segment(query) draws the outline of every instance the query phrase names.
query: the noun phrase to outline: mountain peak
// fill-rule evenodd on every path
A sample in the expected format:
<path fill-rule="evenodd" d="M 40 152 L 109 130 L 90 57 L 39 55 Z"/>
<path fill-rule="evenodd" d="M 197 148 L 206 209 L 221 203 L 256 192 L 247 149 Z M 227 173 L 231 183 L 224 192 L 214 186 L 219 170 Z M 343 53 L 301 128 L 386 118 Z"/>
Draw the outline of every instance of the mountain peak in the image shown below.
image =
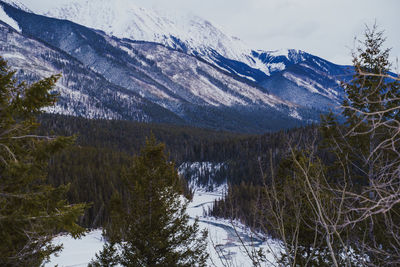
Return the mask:
<path fill-rule="evenodd" d="M 225 49 L 213 42 L 216 37 L 225 39 L 225 42 L 240 42 L 228 36 L 227 36 L 219 30 L 208 21 L 194 15 L 172 16 L 161 15 L 158 11 L 137 6 L 130 1 L 124 0 L 91 0 L 81 1 L 74 0 L 61 7 L 49 10 L 43 14 L 52 17 L 70 20 L 74 22 L 88 27 L 102 30 L 106 33 L 120 38 L 124 38 L 162 43 L 170 45 L 172 41 L 170 35 L 183 41 L 190 41 L 192 46 L 197 46 L 200 44 L 210 46 L 217 51 Z"/>
<path fill-rule="evenodd" d="M 106 0 L 74 0 L 65 5 L 54 9 L 42 11 L 43 15 L 61 19 L 66 19 L 90 28 L 98 29 L 104 31 L 106 34 L 122 38 L 160 43 L 172 48 L 180 50 L 192 55 L 199 56 L 212 64 L 215 60 L 215 53 L 231 60 L 239 61 L 268 74 L 269 70 L 265 65 L 249 57 L 251 50 L 245 43 L 238 38 L 226 34 L 216 26 L 209 21 L 193 14 L 179 15 L 181 14 L 170 14 L 150 9 L 139 7 L 127 0 L 116 0 L 112 1 Z"/>
<path fill-rule="evenodd" d="M 231 107 L 243 105 L 260 105 L 264 108 L 274 106 L 278 109 L 282 104 L 290 109 L 297 105 L 324 110 L 331 103 L 337 103 L 341 97 L 341 90 L 337 87 L 338 74 L 342 75 L 344 71 L 340 66 L 334 66 L 329 62 L 300 50 L 284 49 L 272 51 L 251 50 L 238 39 L 225 34 L 210 22 L 195 15 L 176 16 L 160 15 L 165 12 L 139 7 L 126 0 L 86 0 L 80 1 L 72 0 L 67 5 L 39 13 L 55 17 L 54 25 L 46 25 L 46 29 L 51 26 L 57 35 L 44 33 L 40 23 L 27 20 L 23 25 L 24 17 L 33 15 L 13 16 L 14 11 L 10 7 L 9 14 L 27 33 L 27 29 L 33 31 L 31 34 L 65 51 L 81 61 L 96 64 L 96 57 L 100 63 L 114 57 L 115 62 L 124 62 L 128 64 L 115 67 L 115 74 L 110 75 L 109 69 L 104 73 L 104 65 L 100 64 L 97 71 L 110 80 L 118 76 L 117 85 L 137 92 L 140 96 L 148 98 L 164 107 L 169 107 L 174 112 L 182 113 L 181 100 L 216 107 Z M 64 28 L 57 25 L 73 25 L 65 20 L 69 20 L 81 25 L 75 25 L 72 33 L 61 31 L 56 27 Z M 94 31 L 86 27 L 102 31 L 90 37 L 86 35 Z M 126 66 L 132 66 L 131 72 L 126 71 Z M 283 99 L 295 104 L 281 103 Z M 82 48 L 81 41 L 88 45 Z M 35 20 L 40 21 L 42 17 L 38 16 Z M 149 85 L 144 91 L 144 83 Z M 291 117 L 298 117 L 292 112 Z M 135 42 L 140 40 L 148 42 Z M 134 84 L 132 78 L 136 79 Z"/>

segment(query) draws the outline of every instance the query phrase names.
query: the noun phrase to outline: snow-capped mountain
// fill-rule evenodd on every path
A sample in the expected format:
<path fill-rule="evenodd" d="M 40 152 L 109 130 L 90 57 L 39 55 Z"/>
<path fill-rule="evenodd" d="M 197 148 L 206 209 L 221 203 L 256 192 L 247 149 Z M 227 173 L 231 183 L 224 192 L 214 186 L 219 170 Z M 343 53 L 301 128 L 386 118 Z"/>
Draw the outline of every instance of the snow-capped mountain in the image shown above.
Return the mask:
<path fill-rule="evenodd" d="M 194 15 L 176 16 L 169 16 L 161 15 L 155 11 L 138 7 L 128 0 L 116 0 L 112 1 L 104 0 L 73 0 L 64 6 L 49 10 L 41 10 L 44 15 L 69 20 L 88 27 L 104 31 L 107 35 L 134 40 L 140 40 L 159 43 L 171 48 L 199 57 L 214 65 L 235 75 L 257 83 L 268 91 L 273 92 L 282 98 L 301 105 L 323 110 L 327 109 L 325 104 L 336 105 L 342 101 L 343 91 L 337 84 L 349 73 L 341 66 L 334 65 L 325 60 L 302 51 L 291 49 L 285 49 L 274 51 L 255 50 L 251 48 L 242 41 L 225 33 L 208 21 Z M 314 77 L 298 76 L 286 68 L 295 65 L 303 64 L 300 68 L 310 67 L 309 60 L 313 66 L 313 74 L 318 73 L 318 81 L 314 81 Z M 274 74 L 285 71 L 285 75 L 276 75 L 281 79 L 271 78 Z M 326 65 L 331 65 L 330 69 L 334 68 L 333 72 L 327 72 Z M 310 104 L 303 101 L 311 97 Z M 296 91 L 291 95 L 290 90 Z M 276 83 L 278 79 L 282 84 Z"/>
<path fill-rule="evenodd" d="M 214 62 L 215 54 L 234 60 L 242 62 L 254 68 L 259 69 L 267 73 L 269 72 L 268 68 L 258 60 L 254 60 L 251 56 L 251 50 L 240 39 L 227 35 L 208 21 L 194 15 L 176 16 L 170 16 L 168 17 L 161 15 L 154 10 L 146 9 L 137 6 L 128 0 L 73 0 L 66 5 L 58 8 L 41 12 L 45 15 L 61 19 L 66 19 L 88 27 L 101 30 L 108 34 L 116 37 L 160 43 L 172 48 L 176 48 L 193 55 L 198 55 L 211 62 Z"/>
<path fill-rule="evenodd" d="M 148 122 L 151 121 L 180 123 L 180 119 L 172 113 L 167 110 L 148 101 L 133 92 L 117 86 L 111 83 L 93 71 L 86 68 L 83 64 L 72 57 L 37 40 L 24 36 L 9 26 L 0 21 L 0 56 L 4 58 L 12 68 L 17 70 L 16 74 L 19 79 L 31 82 L 56 74 L 62 73 L 62 76 L 57 85 L 56 91 L 60 94 L 59 99 L 55 106 L 47 109 L 47 111 L 53 113 L 87 117 L 92 118 L 123 119 Z M 161 117 L 157 114 L 164 114 Z"/>
<path fill-rule="evenodd" d="M 285 49 L 267 52 L 259 50 L 254 51 L 240 39 L 226 34 L 210 22 L 195 15 L 169 16 L 162 15 L 153 10 L 138 7 L 129 0 L 116 0 L 112 1 L 104 0 L 74 0 L 64 6 L 41 12 L 47 16 L 69 20 L 88 27 L 101 30 L 111 36 L 129 39 L 160 43 L 191 55 L 198 56 L 215 65 L 234 74 L 251 80 L 260 82 L 275 72 L 284 70 L 288 64 L 298 63 L 306 53 L 300 51 Z M 271 62 L 264 59 L 262 54 L 268 54 L 268 58 L 275 58 Z"/>
<path fill-rule="evenodd" d="M 7 16 L 17 23 L 23 36 L 40 40 L 43 44 L 59 50 L 76 59 L 85 67 L 103 78 L 116 87 L 125 89 L 135 95 L 169 111 L 185 124 L 229 130 L 255 132 L 294 126 L 317 118 L 317 114 L 312 114 L 308 110 L 286 101 L 269 93 L 255 83 L 231 74 L 201 59 L 156 43 L 134 41 L 109 36 L 102 32 L 79 25 L 65 20 L 54 19 L 25 12 L 0 2 Z M 48 64 L 54 64 L 53 59 L 49 58 Z M 30 45 L 26 50 L 36 50 Z M 87 88 L 94 93 L 97 88 Z M 123 110 L 127 107 L 117 107 Z"/>

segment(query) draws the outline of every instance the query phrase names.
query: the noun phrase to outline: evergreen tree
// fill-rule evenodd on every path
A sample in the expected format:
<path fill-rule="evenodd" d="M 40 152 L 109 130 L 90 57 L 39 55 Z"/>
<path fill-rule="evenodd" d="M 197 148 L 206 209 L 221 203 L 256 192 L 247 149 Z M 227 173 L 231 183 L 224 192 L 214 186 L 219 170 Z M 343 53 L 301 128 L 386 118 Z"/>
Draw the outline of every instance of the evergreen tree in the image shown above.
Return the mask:
<path fill-rule="evenodd" d="M 344 83 L 344 86 L 347 98 L 343 104 L 344 108 L 343 113 L 347 126 L 352 127 L 356 126 L 364 116 L 361 112 L 368 112 L 370 113 L 385 110 L 386 108 L 400 103 L 398 97 L 400 93 L 397 82 L 388 82 L 385 77 L 389 72 L 390 65 L 389 58 L 390 49 L 382 47 L 386 39 L 383 35 L 383 31 L 378 31 L 377 27 L 375 24 L 372 29 L 367 27 L 364 35 L 365 39 L 353 54 L 353 65 L 355 69 L 355 73 L 350 83 Z M 384 118 L 386 120 L 394 116 L 394 114 L 387 113 Z"/>
<path fill-rule="evenodd" d="M 98 254 L 96 253 L 95 257 L 96 259 L 91 261 L 88 265 L 88 267 L 117 266 L 120 261 L 120 255 L 119 257 L 117 246 L 114 244 L 109 243 L 104 245 L 103 250 Z"/>
<path fill-rule="evenodd" d="M 340 158 L 347 157 L 352 163 L 350 168 L 351 172 L 352 181 L 360 185 L 367 185 L 369 181 L 373 180 L 376 173 L 376 168 L 379 162 L 385 161 L 392 157 L 391 153 L 387 154 L 383 157 L 375 153 L 376 149 L 385 139 L 390 138 L 391 133 L 383 125 L 391 124 L 394 120 L 399 121 L 400 115 L 397 111 L 389 112 L 394 107 L 400 106 L 400 87 L 398 81 L 387 79 L 390 67 L 389 56 L 390 49 L 384 49 L 385 38 L 381 30 L 380 32 L 375 24 L 371 29 L 367 27 L 364 35 L 364 39 L 353 55 L 353 64 L 355 69 L 355 73 L 351 82 L 343 84 L 347 96 L 343 103 L 343 115 L 345 119 L 344 127 L 338 127 L 337 124 L 333 127 L 325 127 L 333 124 L 332 118 L 324 117 L 323 132 L 324 136 L 329 145 L 332 146 L 332 139 L 338 141 L 341 153 Z M 330 128 L 329 132 L 326 128 Z"/>
<path fill-rule="evenodd" d="M 399 211 L 400 207 L 397 203 L 399 189 L 398 185 L 399 151 L 400 145 L 397 139 L 400 116 L 399 112 L 400 100 L 400 85 L 399 81 L 390 77 L 389 49 L 383 47 L 385 40 L 382 32 L 374 25 L 371 29 L 367 27 L 364 40 L 353 56 L 353 61 L 355 72 L 352 80 L 344 85 L 347 98 L 343 104 L 344 125 L 339 125 L 336 119 L 331 115 L 324 117 L 321 129 L 325 146 L 337 161 L 331 166 L 329 176 L 334 178 L 336 183 L 347 185 L 342 191 L 347 198 L 344 206 L 349 211 L 346 215 L 346 219 L 351 222 L 351 240 L 368 255 L 370 263 L 379 266 L 395 266 L 394 262 L 400 262 L 397 243 L 399 239 L 397 226 L 400 222 Z"/>
<path fill-rule="evenodd" d="M 125 181 L 126 189 L 123 196 L 116 194 L 112 197 L 111 206 L 111 222 L 106 229 L 106 234 L 111 244 L 105 247 L 102 255 L 108 255 L 113 254 L 114 246 L 119 247 L 121 251 L 120 255 L 115 255 L 122 266 L 205 266 L 208 255 L 206 251 L 207 231 L 199 231 L 199 226 L 197 221 L 193 224 L 189 224 L 189 217 L 186 213 L 187 201 L 183 199 L 180 179 L 173 163 L 169 162 L 164 152 L 164 145 L 156 142 L 154 136 L 146 141 L 146 145 L 141 151 L 140 155 L 134 158 L 132 167 L 124 171 L 123 176 Z M 93 267 L 101 263 L 101 255 L 96 261 L 92 262 Z"/>
<path fill-rule="evenodd" d="M 18 83 L 14 76 L 15 72 L 10 70 L 5 61 L 0 57 L 0 241 L 0 266 L 38 266 L 53 253 L 60 250 L 61 246 L 52 245 L 50 241 L 55 233 L 59 231 L 67 231 L 78 237 L 84 230 L 76 224 L 76 220 L 83 212 L 85 205 L 71 205 L 66 202 L 65 195 L 69 186 L 62 186 L 55 188 L 45 184 L 49 157 L 72 142 L 72 138 L 44 136 L 40 136 L 35 133 L 37 126 L 36 117 L 44 107 L 53 105 L 56 100 L 56 95 L 50 92 L 59 76 L 53 76 L 39 81 L 29 86 L 25 83 Z"/>

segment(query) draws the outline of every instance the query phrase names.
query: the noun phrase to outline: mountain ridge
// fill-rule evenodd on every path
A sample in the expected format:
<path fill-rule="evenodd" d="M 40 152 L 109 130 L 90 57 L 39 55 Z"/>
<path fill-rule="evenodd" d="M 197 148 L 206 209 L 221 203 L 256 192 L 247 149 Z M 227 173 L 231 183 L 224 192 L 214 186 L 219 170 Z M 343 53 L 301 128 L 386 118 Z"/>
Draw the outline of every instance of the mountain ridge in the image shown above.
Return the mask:
<path fill-rule="evenodd" d="M 101 29 L 89 28 L 64 19 L 58 19 L 23 11 L 0 1 L 0 5 L 10 17 L 19 25 L 22 35 L 28 38 L 34 38 L 47 46 L 63 52 L 104 78 L 108 83 L 132 92 L 141 98 L 169 111 L 184 124 L 235 131 L 257 132 L 285 127 L 291 127 L 317 121 L 321 111 L 325 111 L 330 104 L 337 105 L 342 95 L 335 76 L 344 72 L 341 67 L 302 51 L 294 50 L 270 51 L 251 51 L 251 56 L 270 66 L 267 74 L 242 62 L 226 58 L 211 48 L 207 48 L 215 60 L 211 62 L 198 52 L 188 53 L 164 43 L 151 42 L 118 37 L 108 34 Z"/>
<path fill-rule="evenodd" d="M 298 107 L 273 96 L 263 92 L 258 88 L 240 81 L 240 78 L 228 75 L 209 63 L 200 61 L 194 57 L 175 50 L 168 49 L 159 44 L 123 40 L 108 36 L 98 31 L 81 26 L 65 20 L 59 20 L 24 12 L 4 4 L 4 8 L 10 16 L 18 22 L 22 29 L 22 34 L 26 36 L 33 36 L 44 43 L 58 48 L 84 64 L 88 68 L 105 77 L 107 81 L 134 92 L 157 105 L 171 111 L 186 124 L 217 129 L 223 129 L 233 131 L 261 132 L 270 129 L 278 129 L 282 123 L 295 126 L 301 124 L 297 115 L 290 118 L 290 114 L 301 114 L 301 111 L 292 111 Z M 163 94 L 169 96 L 169 100 L 163 99 Z M 151 60 L 155 56 L 160 57 L 156 60 Z M 204 85 L 199 88 L 199 82 Z M 179 75 L 186 72 L 185 76 Z M 137 86 L 133 84 L 136 80 Z"/>
<path fill-rule="evenodd" d="M 87 0 L 85 1 L 73 1 L 63 6 L 49 10 L 42 13 L 56 18 L 67 19 L 92 28 L 103 30 L 106 34 L 120 38 L 125 38 L 160 43 L 166 46 L 203 59 L 234 75 L 254 82 L 268 91 L 273 92 L 282 99 L 291 99 L 279 91 L 268 88 L 271 83 L 267 81 L 276 73 L 284 71 L 291 65 L 299 64 L 312 58 L 318 61 L 321 66 L 328 61 L 300 50 L 292 49 L 284 49 L 272 51 L 256 50 L 251 48 L 239 39 L 226 34 L 216 27 L 212 23 L 197 16 L 187 16 L 183 19 L 175 17 L 160 15 L 154 10 L 138 7 L 130 1 L 124 0 L 118 0 L 112 3 L 105 0 Z M 324 103 L 329 102 L 334 105 L 342 101 L 343 90 L 335 86 L 339 79 L 332 79 L 332 75 L 326 75 L 328 82 L 327 87 L 339 92 L 325 95 Z M 302 98 L 313 96 L 306 92 L 316 84 L 308 81 L 310 79 L 303 79 L 300 83 L 296 83 L 296 92 L 304 92 Z M 350 76 L 348 72 L 342 66 L 334 64 L 342 71 L 341 76 Z M 322 97 L 318 93 L 318 88 L 313 89 L 317 94 L 312 102 L 314 103 Z M 304 101 L 297 102 L 296 98 L 292 98 L 296 104 L 305 105 Z M 293 80 L 286 79 L 285 84 L 293 85 Z M 317 104 L 310 104 L 314 108 L 320 109 Z M 321 104 L 321 110 L 326 111 L 325 105 Z M 124 6 L 124 10 L 119 10 L 120 6 Z"/>

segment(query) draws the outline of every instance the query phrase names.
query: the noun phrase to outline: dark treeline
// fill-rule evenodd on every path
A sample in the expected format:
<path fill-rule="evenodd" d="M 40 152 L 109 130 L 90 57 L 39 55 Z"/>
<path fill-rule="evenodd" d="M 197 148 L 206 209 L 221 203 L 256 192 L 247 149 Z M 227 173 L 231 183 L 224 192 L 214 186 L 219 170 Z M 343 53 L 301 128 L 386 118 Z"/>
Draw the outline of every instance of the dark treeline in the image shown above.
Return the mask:
<path fill-rule="evenodd" d="M 289 160 L 292 156 L 292 152 L 296 153 L 301 150 L 306 149 L 313 143 L 318 149 L 317 155 L 326 162 L 332 163 L 332 158 L 321 142 L 321 135 L 316 124 L 311 126 L 273 133 L 260 136 L 256 139 L 252 138 L 248 138 L 249 149 L 247 150 L 249 154 L 242 158 L 237 158 L 229 163 L 230 177 L 235 177 L 235 179 L 229 180 L 229 186 L 228 190 L 223 198 L 215 201 L 212 209 L 208 211 L 208 215 L 212 216 L 238 220 L 257 231 L 262 231 L 269 228 L 268 233 L 274 237 L 273 227 L 266 227 L 267 223 L 260 216 L 259 212 L 265 198 L 265 188 L 271 185 L 273 179 L 282 179 L 294 167 L 293 162 Z M 259 149 L 254 148 L 254 144 L 261 144 Z"/>
<path fill-rule="evenodd" d="M 114 190 L 121 191 L 122 187 L 120 176 L 122 169 L 128 167 L 131 162 L 131 157 L 139 152 L 147 137 L 152 134 L 160 141 L 166 144 L 166 149 L 171 159 L 176 163 L 177 167 L 184 162 L 201 162 L 224 163 L 225 167 L 218 172 L 205 172 L 199 179 L 200 183 L 207 183 L 211 175 L 219 183 L 226 181 L 233 186 L 250 185 L 254 186 L 259 185 L 263 182 L 260 166 L 260 161 L 264 170 L 270 169 L 270 155 L 272 155 L 274 164 L 288 152 L 288 143 L 310 135 L 314 127 L 308 127 L 258 135 L 248 135 L 195 128 L 166 125 L 139 123 L 123 121 L 91 120 L 77 117 L 54 115 L 43 115 L 40 119 L 42 133 L 71 136 L 76 135 L 75 145 L 52 158 L 49 168 L 49 182 L 54 185 L 70 184 L 70 190 L 68 194 L 69 201 L 76 203 L 83 202 L 93 204 L 81 220 L 81 224 L 87 227 L 95 227 L 103 225 L 108 219 L 108 202 Z M 245 210 L 248 205 L 241 205 L 240 209 Z M 192 170 L 183 171 L 189 176 Z"/>
<path fill-rule="evenodd" d="M 121 171 L 125 168 L 129 168 L 133 155 L 138 154 L 146 139 L 153 133 L 159 141 L 166 143 L 170 158 L 178 164 L 183 161 L 196 161 L 201 159 L 204 147 L 210 147 L 205 143 L 237 137 L 237 134 L 223 133 L 197 129 L 121 121 L 97 120 L 90 120 L 77 117 L 53 115 L 43 115 L 40 119 L 41 127 L 39 131 L 43 134 L 49 134 L 69 136 L 76 136 L 75 144 L 52 158 L 49 165 L 49 182 L 53 185 L 70 184 L 70 189 L 68 195 L 68 200 L 73 203 L 91 203 L 91 208 L 87 210 L 80 223 L 86 227 L 97 227 L 103 225 L 108 217 L 108 203 L 114 191 L 122 192 Z"/>

